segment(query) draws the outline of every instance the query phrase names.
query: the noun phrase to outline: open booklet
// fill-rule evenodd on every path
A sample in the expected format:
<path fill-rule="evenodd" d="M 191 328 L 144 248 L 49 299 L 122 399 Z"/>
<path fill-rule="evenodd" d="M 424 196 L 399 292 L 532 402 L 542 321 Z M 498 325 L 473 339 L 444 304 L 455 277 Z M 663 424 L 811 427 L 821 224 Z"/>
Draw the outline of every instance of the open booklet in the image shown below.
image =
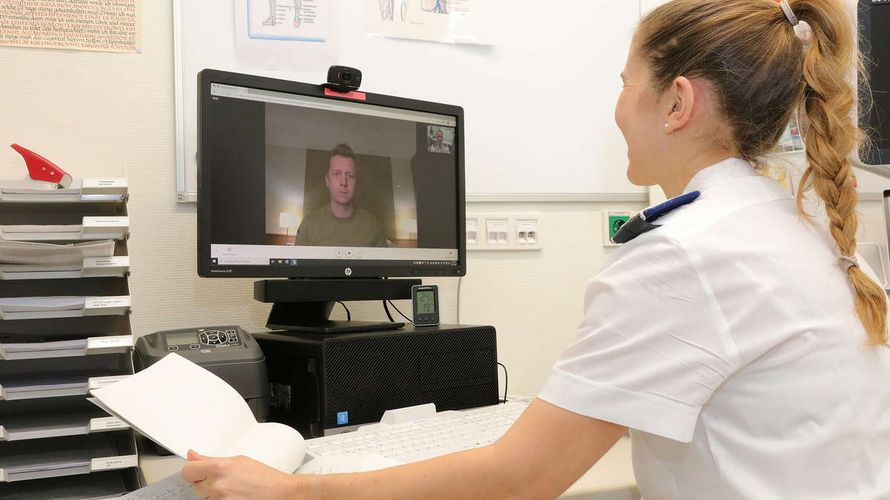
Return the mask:
<path fill-rule="evenodd" d="M 258 423 L 247 404 L 235 389 L 214 374 L 177 354 L 171 353 L 146 369 L 117 383 L 92 391 L 93 402 L 160 445 L 181 457 L 186 458 L 187 450 L 192 449 L 205 456 L 218 457 L 245 455 L 288 474 L 293 473 L 303 461 L 305 452 L 304 438 L 294 429 L 279 423 Z"/>

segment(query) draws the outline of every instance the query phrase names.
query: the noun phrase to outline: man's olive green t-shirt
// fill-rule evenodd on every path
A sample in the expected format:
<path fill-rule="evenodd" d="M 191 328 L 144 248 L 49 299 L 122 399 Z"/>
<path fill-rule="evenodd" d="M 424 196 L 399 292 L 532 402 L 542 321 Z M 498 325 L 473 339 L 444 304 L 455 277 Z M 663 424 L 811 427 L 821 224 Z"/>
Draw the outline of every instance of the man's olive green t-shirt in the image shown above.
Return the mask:
<path fill-rule="evenodd" d="M 309 214 L 302 222 L 297 232 L 296 245 L 378 247 L 385 246 L 385 240 L 381 226 L 377 218 L 369 212 L 357 207 L 350 218 L 338 218 L 331 211 L 330 206 L 326 206 Z"/>

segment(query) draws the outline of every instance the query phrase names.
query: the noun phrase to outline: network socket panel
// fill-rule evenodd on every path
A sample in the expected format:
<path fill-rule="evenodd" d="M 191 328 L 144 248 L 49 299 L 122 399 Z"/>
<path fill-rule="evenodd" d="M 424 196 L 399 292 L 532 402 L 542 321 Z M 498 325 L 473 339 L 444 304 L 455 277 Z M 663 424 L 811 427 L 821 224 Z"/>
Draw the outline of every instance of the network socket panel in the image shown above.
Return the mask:
<path fill-rule="evenodd" d="M 467 214 L 466 219 L 467 250 L 516 250 L 537 251 L 543 249 L 542 226 L 542 219 L 540 214 Z"/>

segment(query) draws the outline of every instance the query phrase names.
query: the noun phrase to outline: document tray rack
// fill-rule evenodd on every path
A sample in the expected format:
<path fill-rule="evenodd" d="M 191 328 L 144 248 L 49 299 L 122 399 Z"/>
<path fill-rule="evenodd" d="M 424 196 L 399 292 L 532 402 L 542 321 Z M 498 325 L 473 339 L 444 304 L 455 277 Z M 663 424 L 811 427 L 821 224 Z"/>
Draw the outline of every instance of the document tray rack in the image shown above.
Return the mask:
<path fill-rule="evenodd" d="M 122 474 L 120 470 L 99 471 L 86 475 L 59 477 L 9 483 L 3 483 L 3 500 L 89 500 L 117 498 L 140 487 L 134 475 Z"/>
<path fill-rule="evenodd" d="M 69 197 L 43 196 L 21 199 L 17 196 L 0 197 L 0 354 L 0 498 L 50 499 L 55 498 L 113 498 L 140 487 L 135 432 L 118 419 L 109 415 L 88 401 L 89 391 L 133 374 L 132 353 L 133 340 L 130 318 L 127 194 L 121 192 L 119 196 L 74 200 Z M 91 272 L 89 258 L 112 259 L 101 269 Z M 69 231 L 72 226 L 80 226 L 79 232 Z"/>
<path fill-rule="evenodd" d="M 85 474 L 95 471 L 135 467 L 138 461 L 134 437 L 130 431 L 103 434 L 65 437 L 54 439 L 0 443 L 0 481 L 7 482 Z"/>
<path fill-rule="evenodd" d="M 85 397 L 59 397 L 50 402 L 35 400 L 9 401 L 0 406 L 0 419 L 3 423 L 0 427 L 0 441 L 15 441 L 52 438 L 113 431 L 129 428 L 124 422 L 116 417 L 109 416 L 106 412 L 84 398 Z"/>

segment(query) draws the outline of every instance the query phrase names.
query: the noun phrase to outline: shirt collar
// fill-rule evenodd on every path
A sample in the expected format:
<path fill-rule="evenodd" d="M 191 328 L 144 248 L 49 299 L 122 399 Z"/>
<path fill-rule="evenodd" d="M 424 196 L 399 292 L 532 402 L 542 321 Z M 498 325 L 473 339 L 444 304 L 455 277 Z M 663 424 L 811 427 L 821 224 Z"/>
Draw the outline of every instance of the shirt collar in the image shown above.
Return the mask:
<path fill-rule="evenodd" d="M 695 191 L 703 191 L 711 187 L 736 178 L 743 177 L 748 177 L 757 175 L 752 166 L 749 162 L 739 158 L 729 158 L 704 168 L 695 174 L 684 189 L 683 194 Z"/>

